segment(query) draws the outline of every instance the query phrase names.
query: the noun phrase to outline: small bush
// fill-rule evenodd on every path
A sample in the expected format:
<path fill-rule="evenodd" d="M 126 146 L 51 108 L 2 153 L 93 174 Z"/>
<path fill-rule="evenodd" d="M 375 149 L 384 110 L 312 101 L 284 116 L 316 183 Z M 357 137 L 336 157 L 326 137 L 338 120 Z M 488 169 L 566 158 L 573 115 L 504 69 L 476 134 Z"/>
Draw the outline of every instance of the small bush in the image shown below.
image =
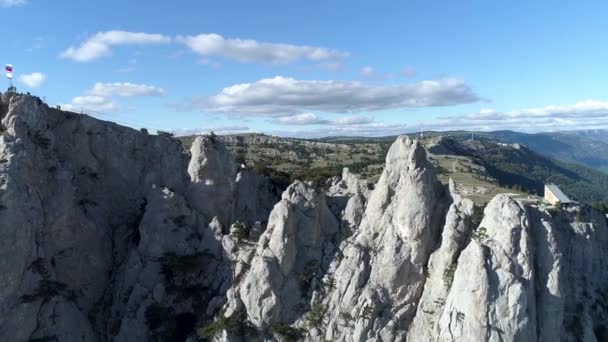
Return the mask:
<path fill-rule="evenodd" d="M 171 307 L 165 307 L 157 303 L 153 303 L 147 307 L 144 313 L 146 324 L 149 330 L 148 341 L 185 341 L 188 336 L 193 332 L 196 316 L 190 312 L 176 314 Z"/>
<path fill-rule="evenodd" d="M 605 214 L 608 214 L 608 202 L 604 202 L 602 203 L 595 203 L 593 206 L 595 209 Z"/>
<path fill-rule="evenodd" d="M 161 268 L 161 272 L 164 276 L 168 284 L 173 284 L 176 276 L 194 274 L 202 270 L 203 264 L 203 253 L 197 253 L 189 255 L 177 255 L 172 252 L 167 252 L 160 258 Z"/>
<path fill-rule="evenodd" d="M 280 323 L 271 323 L 268 328 L 271 333 L 276 336 L 277 335 L 281 337 L 286 341 L 297 341 L 302 338 L 303 333 L 301 331 L 286 324 Z"/>
<path fill-rule="evenodd" d="M 371 306 L 367 305 L 366 305 L 360 313 L 359 316 L 365 319 L 371 319 L 374 312 L 373 308 Z"/>
<path fill-rule="evenodd" d="M 160 137 L 165 138 L 173 138 L 174 136 L 174 134 L 169 132 L 163 131 L 157 131 L 157 135 Z"/>
<path fill-rule="evenodd" d="M 314 303 L 306 315 L 305 319 L 310 327 L 318 327 L 322 322 L 325 310 L 325 308 L 322 304 L 318 303 Z"/>
<path fill-rule="evenodd" d="M 437 174 L 443 175 L 447 175 L 449 173 L 448 170 L 440 165 L 437 165 L 435 166 Z"/>
<path fill-rule="evenodd" d="M 473 214 L 471 218 L 472 223 L 474 227 L 478 227 L 481 222 L 483 218 L 484 212 L 486 205 L 482 205 L 482 206 L 475 205 L 473 209 Z"/>
<path fill-rule="evenodd" d="M 247 340 L 253 340 L 257 339 L 258 335 L 257 331 L 249 323 L 242 319 L 236 314 L 229 317 L 224 316 L 224 312 L 220 310 L 215 320 L 206 326 L 197 330 L 197 335 L 202 339 L 211 340 L 223 331 L 247 337 Z"/>
<path fill-rule="evenodd" d="M 244 224 L 240 221 L 236 221 L 233 225 L 234 231 L 234 236 L 237 240 L 237 242 L 240 242 L 248 238 L 248 236 L 246 228 Z"/>
<path fill-rule="evenodd" d="M 236 161 L 239 165 L 242 164 L 246 164 L 247 162 L 247 158 L 245 153 L 243 152 L 239 152 L 235 155 L 235 159 Z"/>
<path fill-rule="evenodd" d="M 324 284 L 326 291 L 330 291 L 335 288 L 335 281 L 333 277 L 333 276 L 329 275 L 331 276 L 327 276 L 326 281 L 325 279 Z"/>
<path fill-rule="evenodd" d="M 345 322 L 349 322 L 353 320 L 353 318 L 351 314 L 347 312 L 342 312 L 341 311 L 340 316 Z"/>
<path fill-rule="evenodd" d="M 313 259 L 308 261 L 304 267 L 304 269 L 301 273 L 297 274 L 297 276 L 300 282 L 300 284 L 304 291 L 308 291 L 310 287 L 313 278 L 316 273 L 318 266 L 318 261 Z"/>
<path fill-rule="evenodd" d="M 217 136 L 212 130 L 209 135 L 209 139 L 212 143 L 216 143 L 217 141 Z"/>
<path fill-rule="evenodd" d="M 489 237 L 487 234 L 487 229 L 484 227 L 480 227 L 472 233 L 472 238 L 479 242 L 481 242 L 485 240 Z"/>
<path fill-rule="evenodd" d="M 443 278 L 444 284 L 448 290 L 449 289 L 450 289 L 454 279 L 454 275 L 457 267 L 457 263 L 455 263 L 451 265 L 444 271 Z"/>

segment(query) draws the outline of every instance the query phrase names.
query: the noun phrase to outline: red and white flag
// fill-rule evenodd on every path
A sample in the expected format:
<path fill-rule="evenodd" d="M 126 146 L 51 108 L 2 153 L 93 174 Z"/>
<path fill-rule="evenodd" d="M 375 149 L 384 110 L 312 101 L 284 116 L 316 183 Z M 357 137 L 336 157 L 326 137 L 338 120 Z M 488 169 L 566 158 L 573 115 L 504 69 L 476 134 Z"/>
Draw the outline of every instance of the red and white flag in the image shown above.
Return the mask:
<path fill-rule="evenodd" d="M 13 65 L 11 64 L 6 64 L 5 69 L 6 72 L 12 72 L 13 70 Z"/>

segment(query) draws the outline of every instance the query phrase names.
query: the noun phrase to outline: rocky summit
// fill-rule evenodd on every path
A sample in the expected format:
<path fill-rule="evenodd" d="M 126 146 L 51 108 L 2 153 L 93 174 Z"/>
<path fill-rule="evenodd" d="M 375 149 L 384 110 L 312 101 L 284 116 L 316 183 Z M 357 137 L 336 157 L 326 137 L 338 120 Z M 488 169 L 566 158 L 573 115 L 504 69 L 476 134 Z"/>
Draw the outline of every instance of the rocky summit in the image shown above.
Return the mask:
<path fill-rule="evenodd" d="M 605 215 L 585 206 L 554 207 L 536 199 L 514 194 L 498 194 L 483 209 L 459 193 L 453 182 L 442 186 L 421 142 L 404 137 L 397 138 L 387 153 L 383 173 L 374 185 L 345 169 L 342 175 L 322 184 L 296 181 L 283 191 L 267 178 L 237 164 L 222 142 L 214 136 L 196 137 L 189 154 L 177 139 L 135 130 L 86 116 L 48 107 L 36 97 L 6 92 L 0 98 L 0 341 L 526 341 L 608 341 L 608 228 Z"/>

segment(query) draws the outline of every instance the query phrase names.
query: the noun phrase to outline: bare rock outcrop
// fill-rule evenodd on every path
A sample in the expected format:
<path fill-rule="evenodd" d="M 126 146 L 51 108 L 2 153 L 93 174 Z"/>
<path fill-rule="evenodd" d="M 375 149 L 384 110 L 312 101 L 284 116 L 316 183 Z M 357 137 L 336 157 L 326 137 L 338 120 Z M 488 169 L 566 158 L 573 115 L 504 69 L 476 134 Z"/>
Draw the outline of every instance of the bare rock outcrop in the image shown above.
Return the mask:
<path fill-rule="evenodd" d="M 471 242 L 463 252 L 458 260 L 458 266 L 455 271 L 453 283 L 445 302 L 445 307 L 439 319 L 439 340 L 447 340 L 532 341 L 536 338 L 536 311 L 534 291 L 534 267 L 533 248 L 530 232 L 530 222 L 527 218 L 524 206 L 506 195 L 499 195 L 486 206 L 484 218 Z"/>
<path fill-rule="evenodd" d="M 416 305 L 424 286 L 426 262 L 439 236 L 448 198 L 436 178 L 423 149 L 417 142 L 401 137 L 393 144 L 387 156 L 387 166 L 374 190 L 346 170 L 341 179 L 334 181 L 326 195 L 314 191 L 302 183 L 293 184 L 286 192 L 271 214 L 268 228 L 258 242 L 256 255 L 251 261 L 251 267 L 243 282 L 235 284 L 229 293 L 228 315 L 241 310 L 253 325 L 265 334 L 267 327 L 274 336 L 306 330 L 302 337 L 311 340 L 346 340 L 403 339 L 416 310 Z M 292 210 L 294 203 L 301 203 L 294 208 L 305 207 L 309 213 L 301 217 L 300 210 Z M 276 323 L 289 326 L 277 332 Z M 333 205 L 330 211 L 326 204 L 325 196 Z"/>
<path fill-rule="evenodd" d="M 408 340 L 418 340 L 433 341 L 435 334 L 435 327 L 443 310 L 446 298 L 452 284 L 459 256 L 470 240 L 472 232 L 475 227 L 474 216 L 476 208 L 471 200 L 461 197 L 456 191 L 454 182 L 450 178 L 449 189 L 453 201 L 447 213 L 439 247 L 434 251 L 429 259 L 425 288 L 418 304 L 416 315 L 408 332 Z"/>
<path fill-rule="evenodd" d="M 416 306 L 424 285 L 426 263 L 439 235 L 446 201 L 444 191 L 436 178 L 433 170 L 426 158 L 426 154 L 422 146 L 406 137 L 399 137 L 387 153 L 385 169 L 369 198 L 361 224 L 354 234 L 343 243 L 341 250 L 342 257 L 335 263 L 330 271 L 335 282 L 335 288 L 323 301 L 327 311 L 333 314 L 327 317 L 328 323 L 324 338 L 338 340 L 372 340 L 376 339 L 391 340 L 402 339 L 416 311 Z"/>
<path fill-rule="evenodd" d="M 244 309 L 248 319 L 254 326 L 261 328 L 273 323 L 293 323 L 305 310 L 312 295 L 312 291 L 320 280 L 321 271 L 329 266 L 330 254 L 336 250 L 331 242 L 332 238 L 339 230 L 339 223 L 328 207 L 323 194 L 306 183 L 296 182 L 285 191 L 280 202 L 276 204 L 270 215 L 268 227 L 258 241 L 255 253 L 250 262 L 250 269 L 240 282 L 231 291 L 227 314 Z"/>
<path fill-rule="evenodd" d="M 149 189 L 155 184 L 183 191 L 186 185 L 187 175 L 185 171 L 186 158 L 178 142 L 145 135 L 133 130 L 91 118 L 49 108 L 35 97 L 5 93 L 2 97 L 2 135 L 0 142 L 0 204 L 0 252 L 2 257 L 0 264 L 0 311 L 3 317 L 0 321 L 0 331 L 7 333 L 6 340 L 24 340 L 54 336 L 60 340 L 70 340 L 78 331 L 80 336 L 96 336 L 96 323 L 89 319 L 110 283 L 115 267 L 127 258 L 143 212 L 142 208 Z M 43 319 L 43 315 L 27 314 L 22 312 L 48 312 L 53 309 L 53 320 Z"/>
<path fill-rule="evenodd" d="M 608 228 L 605 216 L 588 207 L 575 204 L 561 208 L 512 194 L 499 194 L 482 210 L 460 195 L 452 181 L 448 187 L 440 184 L 420 142 L 399 136 L 388 152 L 384 171 L 375 186 L 347 171 L 325 185 L 296 181 L 280 195 L 270 181 L 237 165 L 220 140 L 213 137 L 197 137 L 189 157 L 177 140 L 164 136 L 155 136 L 82 115 L 50 108 L 35 97 L 11 93 L 0 95 L 0 341 L 192 341 L 201 338 L 219 341 L 279 340 L 336 341 L 607 341 L 608 333 Z"/>
<path fill-rule="evenodd" d="M 35 97 L 7 92 L 0 97 L 0 315 L 0 340 L 54 339 L 64 341 L 146 340 L 158 335 L 181 341 L 187 337 L 175 335 L 177 330 L 193 332 L 195 326 L 201 324 L 224 302 L 223 295 L 230 283 L 231 271 L 221 243 L 224 227 L 231 224 L 237 210 L 242 210 L 251 222 L 264 221 L 277 198 L 267 180 L 255 175 L 245 175 L 238 170 L 228 151 L 219 146 L 195 146 L 190 164 L 179 141 L 138 131 L 86 116 L 50 108 Z M 202 179 L 214 179 L 216 186 L 209 192 L 197 187 Z M 243 191 L 258 192 L 249 199 Z M 162 324 L 173 324 L 170 330 Z"/>
<path fill-rule="evenodd" d="M 268 230 L 259 242 L 244 282 L 233 283 L 224 315 L 238 317 L 260 337 L 268 340 L 399 341 L 599 341 L 607 338 L 606 253 L 606 219 L 593 210 L 579 206 L 564 209 L 548 207 L 544 204 L 507 194 L 496 196 L 482 212 L 468 199 L 461 197 L 452 181 L 448 190 L 439 185 L 422 147 L 416 142 L 403 137 L 398 139 L 388 152 L 385 170 L 373 190 L 346 170 L 341 178 L 334 180 L 325 195 L 331 211 L 341 223 L 337 234 L 328 236 L 337 250 L 328 254 L 330 263 L 314 271 L 316 282 L 310 282 L 305 294 L 300 286 L 275 281 L 283 278 L 279 265 L 286 261 L 290 264 L 295 252 L 287 253 L 284 248 L 266 246 L 269 238 L 294 251 L 307 247 L 305 242 Z M 219 340 L 248 339 L 235 332 L 215 337 Z M 288 302 L 275 294 L 286 288 L 291 295 Z M 308 233 L 319 230 L 308 223 L 297 228 Z M 285 210 L 278 204 L 271 217 Z M 276 263 L 274 274 L 270 270 L 271 260 Z M 281 226 L 294 226 L 282 218 Z M 293 217 L 292 213 L 280 217 Z"/>
<path fill-rule="evenodd" d="M 188 170 L 191 180 L 187 193 L 188 200 L 195 209 L 210 220 L 216 216 L 222 226 L 227 227 L 238 219 L 250 229 L 257 221 L 265 226 L 272 207 L 279 199 L 278 191 L 267 178 L 258 175 L 248 170 L 242 169 L 226 149 L 225 145 L 217 137 L 205 136 L 198 136 L 191 146 L 191 157 Z"/>

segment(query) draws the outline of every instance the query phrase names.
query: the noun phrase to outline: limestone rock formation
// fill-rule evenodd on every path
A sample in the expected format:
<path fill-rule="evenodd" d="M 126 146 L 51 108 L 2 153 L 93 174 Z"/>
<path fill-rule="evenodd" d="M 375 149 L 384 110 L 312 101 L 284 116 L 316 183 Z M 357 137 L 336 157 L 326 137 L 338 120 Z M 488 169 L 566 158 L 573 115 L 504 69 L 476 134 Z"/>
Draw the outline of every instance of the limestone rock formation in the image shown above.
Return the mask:
<path fill-rule="evenodd" d="M 328 317 L 328 327 L 325 338 L 341 340 L 348 337 L 357 340 L 380 339 L 394 340 L 402 337 L 406 330 L 397 328 L 407 326 L 414 316 L 416 305 L 424 284 L 424 269 L 439 232 L 446 199 L 442 188 L 437 180 L 421 144 L 400 136 L 389 150 L 384 171 L 370 196 L 361 224 L 352 237 L 346 240 L 341 251 L 344 257 L 335 264 L 332 277 L 337 281 L 335 288 L 324 301 L 327 311 L 341 314 Z"/>
<path fill-rule="evenodd" d="M 271 181 L 237 165 L 219 138 L 198 137 L 189 155 L 175 138 L 152 135 L 82 115 L 50 108 L 35 97 L 11 93 L 0 95 L 0 340 L 5 341 L 248 341 L 253 340 L 276 341 L 608 341 L 608 228 L 605 216 L 581 204 L 560 208 L 512 194 L 499 194 L 482 210 L 459 194 L 452 181 L 447 188 L 440 183 L 419 141 L 400 136 L 388 151 L 384 172 L 374 185 L 347 171 L 324 185 L 295 181 L 280 196 Z"/>
<path fill-rule="evenodd" d="M 293 323 L 297 318 L 301 307 L 309 303 L 301 298 L 311 297 L 311 290 L 319 281 L 318 274 L 329 266 L 329 254 L 336 251 L 330 240 L 339 230 L 338 221 L 328 207 L 323 194 L 306 183 L 296 182 L 285 191 L 281 201 L 276 204 L 270 215 L 268 227 L 259 239 L 255 253 L 250 262 L 249 270 L 233 293 L 234 301 L 228 304 L 231 310 L 244 308 L 251 323 L 258 327 L 272 323 Z"/>
<path fill-rule="evenodd" d="M 238 220 L 251 227 L 258 221 L 265 227 L 272 204 L 277 203 L 279 195 L 278 190 L 267 179 L 247 170 L 242 169 L 227 151 L 224 143 L 215 137 L 198 136 L 191 147 L 191 158 L 188 166 L 188 170 L 191 180 L 187 193 L 187 197 L 197 211 L 209 218 L 217 217 L 221 224 L 225 227 Z"/>
<path fill-rule="evenodd" d="M 384 172 L 372 191 L 346 169 L 342 177 L 333 181 L 326 195 L 331 211 L 341 223 L 339 233 L 332 240 L 338 251 L 330 254 L 329 267 L 322 267 L 314 271 L 316 282 L 306 283 L 306 292 L 302 291 L 303 284 L 287 286 L 275 279 L 284 279 L 277 266 L 276 276 L 271 276 L 270 267 L 293 259 L 293 253 L 273 253 L 264 237 L 259 241 L 244 282 L 233 283 L 224 315 L 239 317 L 247 328 L 248 336 L 234 332 L 216 336 L 217 340 L 233 341 L 254 336 L 267 340 L 398 341 L 599 341 L 607 338 L 605 282 L 607 274 L 605 242 L 608 231 L 605 218 L 590 209 L 576 206 L 568 209 L 552 208 L 540 203 L 506 194 L 496 196 L 483 211 L 458 193 L 453 181 L 447 190 L 438 183 L 422 147 L 416 142 L 403 137 L 395 142 L 388 153 Z M 305 247 L 305 242 L 268 230 L 265 235 L 274 241 L 283 239 L 283 245 L 295 251 Z M 291 296 L 287 302 L 278 295 L 287 288 Z M 284 211 L 278 204 L 271 217 Z M 308 224 L 297 229 L 318 229 Z M 281 216 L 290 218 L 295 214 L 287 212 Z"/>
<path fill-rule="evenodd" d="M 227 150 L 214 145 L 196 146 L 188 169 L 188 157 L 177 140 L 151 135 L 85 116 L 50 108 L 34 97 L 11 93 L 1 95 L 0 110 L 0 314 L 0 340 L 54 339 L 64 341 L 142 340 L 174 333 L 165 329 L 159 321 L 193 326 L 207 319 L 206 308 L 213 299 L 220 307 L 232 276 L 221 243 L 224 228 L 234 217 L 234 210 L 243 210 L 251 221 L 265 221 L 276 197 L 266 179 L 238 172 Z M 202 197 L 193 190 L 204 176 L 216 180 L 215 198 Z M 250 197 L 241 195 L 248 190 L 258 192 Z M 214 212 L 215 208 L 229 208 L 225 211 Z"/>
<path fill-rule="evenodd" d="M 450 180 L 449 189 L 453 201 L 448 211 L 442 233 L 440 244 L 429 259 L 427 271 L 427 278 L 422 296 L 419 302 L 416 315 L 408 332 L 409 340 L 433 340 L 434 335 L 434 327 L 444 307 L 446 297 L 452 284 L 459 256 L 470 240 L 475 224 L 473 219 L 475 212 L 475 207 L 472 201 L 461 197 L 456 191 L 454 182 Z"/>

